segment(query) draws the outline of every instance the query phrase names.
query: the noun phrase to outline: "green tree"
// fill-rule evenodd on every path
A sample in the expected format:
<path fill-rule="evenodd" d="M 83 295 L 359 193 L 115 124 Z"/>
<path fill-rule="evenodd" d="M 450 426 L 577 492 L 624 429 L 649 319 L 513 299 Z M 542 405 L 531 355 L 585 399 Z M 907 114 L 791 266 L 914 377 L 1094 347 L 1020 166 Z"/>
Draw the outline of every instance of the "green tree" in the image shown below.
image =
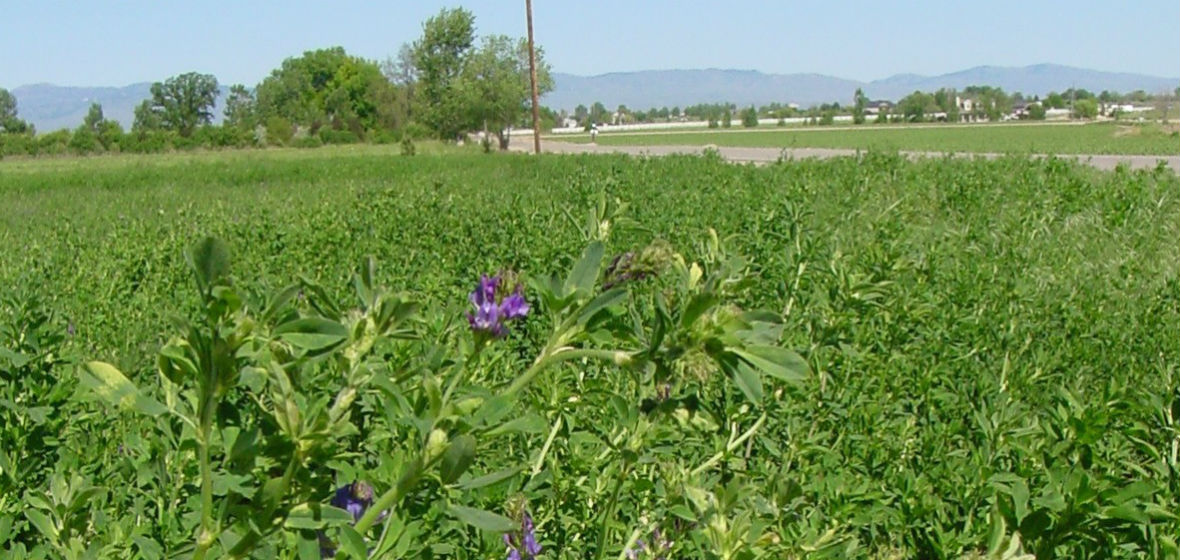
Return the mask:
<path fill-rule="evenodd" d="M 919 91 L 915 91 L 898 101 L 898 109 L 908 122 L 921 122 L 925 119 L 925 115 L 937 111 L 937 106 L 935 103 L 933 95 Z"/>
<path fill-rule="evenodd" d="M 0 132 L 16 134 L 31 133 L 31 126 L 26 122 L 17 117 L 17 99 L 6 89 L 0 87 Z"/>
<path fill-rule="evenodd" d="M 574 119 L 582 126 L 588 125 L 588 120 L 590 112 L 588 108 L 584 105 L 579 104 L 575 109 L 573 115 Z"/>
<path fill-rule="evenodd" d="M 87 128 L 92 132 L 97 132 L 101 123 L 105 121 L 103 110 L 101 104 L 96 102 L 92 103 L 84 120 L 83 126 Z"/>
<path fill-rule="evenodd" d="M 224 116 L 224 126 L 245 130 L 253 129 L 257 122 L 257 105 L 253 94 L 244 85 L 236 84 L 231 87 L 225 103 Z"/>
<path fill-rule="evenodd" d="M 145 132 L 159 130 L 163 127 L 162 121 L 161 112 L 153 103 L 152 100 L 148 99 L 140 103 L 134 110 L 134 117 L 132 131 L 138 133 L 142 137 Z"/>
<path fill-rule="evenodd" d="M 164 82 L 156 82 L 151 87 L 151 106 L 159 115 L 162 128 L 176 131 L 183 137 L 189 137 L 199 126 L 209 124 L 213 117 L 212 110 L 219 94 L 218 83 L 215 76 L 190 72 L 169 78 Z"/>
<path fill-rule="evenodd" d="M 382 107 L 393 103 L 392 86 L 381 72 L 379 66 L 373 62 L 350 56 L 338 69 L 322 93 L 322 112 L 335 129 L 348 128 L 359 136 L 366 131 L 378 129 L 384 120 L 387 127 L 392 124 L 388 118 L 383 118 Z"/>
<path fill-rule="evenodd" d="M 865 121 L 865 111 L 868 100 L 861 88 L 857 88 L 854 94 L 852 113 L 853 121 L 854 124 L 863 124 Z"/>
<path fill-rule="evenodd" d="M 264 122 L 275 116 L 280 117 L 292 124 L 306 126 L 313 135 L 325 124 L 337 129 L 348 128 L 358 135 L 377 128 L 391 128 L 395 122 L 404 120 L 394 117 L 396 101 L 392 85 L 377 63 L 349 55 L 341 46 L 304 52 L 301 56 L 287 59 L 257 86 L 255 93 L 255 120 Z"/>
<path fill-rule="evenodd" d="M 589 113 L 590 124 L 595 124 L 605 122 L 609 113 L 605 106 L 600 102 L 595 101 L 591 106 Z"/>
<path fill-rule="evenodd" d="M 722 127 L 726 128 L 730 128 L 732 125 L 732 113 L 730 109 L 726 108 L 722 114 L 721 123 Z"/>
<path fill-rule="evenodd" d="M 444 139 L 456 139 L 468 125 L 469 113 L 461 88 L 464 66 L 474 43 L 474 17 L 472 13 L 462 8 L 442 10 L 423 24 L 423 34 L 411 47 L 418 76 L 417 95 L 420 101 L 423 122 Z"/>
<path fill-rule="evenodd" d="M 1074 102 L 1072 110 L 1072 114 L 1073 118 L 1082 119 L 1091 119 L 1097 116 L 1098 112 L 1098 106 L 1097 101 L 1093 98 L 1087 98 L 1085 99 L 1079 99 Z"/>
<path fill-rule="evenodd" d="M 1118 94 L 1112 91 L 1108 90 L 1103 90 L 1098 96 L 1099 103 L 1105 104 L 1112 104 L 1118 102 L 1120 98 Z"/>
<path fill-rule="evenodd" d="M 1066 107 L 1066 102 L 1064 97 L 1062 94 L 1055 92 L 1050 92 L 1046 97 L 1044 102 L 1046 107 L 1054 109 L 1061 109 Z"/>
<path fill-rule="evenodd" d="M 740 116 L 743 127 L 749 128 L 758 127 L 759 122 L 757 109 L 753 106 L 751 106 L 741 111 Z"/>
<path fill-rule="evenodd" d="M 941 88 L 934 93 L 934 101 L 939 110 L 945 114 L 947 122 L 958 122 L 960 119 L 960 108 L 958 102 L 959 96 L 957 91 L 952 88 Z"/>
<path fill-rule="evenodd" d="M 0 120 L 16 118 L 17 112 L 17 102 L 15 96 L 10 93 L 7 89 L 0 88 Z"/>
<path fill-rule="evenodd" d="M 548 132 L 552 131 L 563 117 L 564 111 L 560 113 L 548 107 L 540 106 L 538 112 L 540 128 L 543 132 Z M 525 111 L 521 116 L 520 123 L 521 127 L 531 127 L 531 107 L 527 107 Z"/>
<path fill-rule="evenodd" d="M 523 116 L 531 112 L 531 90 L 528 45 L 525 39 L 515 39 L 502 35 L 494 35 L 483 38 L 482 44 L 466 61 L 461 89 L 466 96 L 473 123 L 485 127 L 496 134 L 501 150 L 507 150 L 509 141 L 508 127 L 520 121 Z M 541 51 L 538 47 L 536 56 L 538 89 L 542 95 L 552 90 L 553 86 L 548 64 L 544 62 Z"/>
<path fill-rule="evenodd" d="M 1027 109 L 1029 119 L 1036 120 L 1044 120 L 1046 117 L 1046 108 L 1040 103 L 1031 103 Z"/>
<path fill-rule="evenodd" d="M 381 124 L 388 129 L 404 128 L 413 118 L 416 110 L 416 90 L 418 83 L 418 75 L 414 63 L 412 46 L 404 43 L 400 48 L 396 57 L 387 60 L 383 68 L 384 74 L 393 87 L 385 94 L 386 99 L 379 103 L 379 109 Z"/>
<path fill-rule="evenodd" d="M 99 145 L 104 150 L 110 150 L 116 146 L 123 134 L 122 126 L 116 121 L 105 118 L 101 104 L 94 102 L 90 107 L 82 125 L 74 134 L 71 140 L 71 148 L 81 153 L 97 151 Z M 97 145 L 92 143 L 97 141 Z"/>
<path fill-rule="evenodd" d="M 973 114 L 978 118 L 986 118 L 992 121 L 1000 120 L 1011 111 L 1014 99 L 1000 88 L 989 86 L 969 86 L 963 91 L 975 101 Z"/>
<path fill-rule="evenodd" d="M 1066 100 L 1073 101 L 1087 99 L 1095 99 L 1096 97 L 1093 93 L 1083 88 L 1069 88 L 1062 95 Z"/>
<path fill-rule="evenodd" d="M 615 123 L 613 124 L 626 124 L 631 115 L 631 111 L 627 108 L 625 104 L 619 104 L 613 114 Z"/>
<path fill-rule="evenodd" d="M 994 88 L 989 91 L 983 99 L 987 117 L 991 121 L 999 121 L 1006 115 L 1011 112 L 1013 104 L 1012 98 L 1005 93 L 1001 88 Z"/>

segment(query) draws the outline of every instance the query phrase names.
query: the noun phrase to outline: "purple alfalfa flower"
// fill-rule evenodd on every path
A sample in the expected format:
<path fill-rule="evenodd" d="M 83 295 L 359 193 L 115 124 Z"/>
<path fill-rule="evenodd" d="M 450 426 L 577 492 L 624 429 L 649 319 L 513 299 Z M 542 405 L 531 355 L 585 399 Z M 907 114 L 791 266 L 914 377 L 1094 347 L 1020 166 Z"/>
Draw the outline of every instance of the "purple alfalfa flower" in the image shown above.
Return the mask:
<path fill-rule="evenodd" d="M 496 298 L 496 293 L 502 278 L 498 275 L 489 277 L 487 274 L 481 276 L 480 280 L 475 290 L 469 296 L 470 302 L 478 307 L 485 303 L 494 302 Z"/>
<path fill-rule="evenodd" d="M 339 488 L 330 502 L 332 506 L 348 511 L 352 516 L 355 522 L 359 520 L 373 503 L 374 493 L 370 485 L 361 480 Z"/>
<path fill-rule="evenodd" d="M 527 317 L 529 306 L 523 295 L 521 287 L 517 285 L 511 294 L 504 295 L 502 288 L 502 280 L 499 275 L 493 276 L 482 275 L 477 287 L 469 295 L 469 300 L 475 309 L 466 314 L 471 329 L 477 333 L 499 338 L 507 334 L 506 322 Z"/>
<path fill-rule="evenodd" d="M 653 557 L 657 560 L 663 560 L 671 549 L 674 542 L 668 539 L 660 529 L 659 526 L 655 526 L 652 530 L 650 542 L 646 542 L 642 539 L 637 539 L 636 544 L 632 547 L 627 549 L 626 556 L 629 560 L 638 560 L 645 558 Z"/>
<path fill-rule="evenodd" d="M 495 337 L 503 337 L 506 333 L 506 329 L 499 308 L 494 301 L 477 304 L 474 312 L 469 312 L 467 316 L 470 327 L 477 332 L 481 332 L 490 334 Z"/>
<path fill-rule="evenodd" d="M 537 540 L 535 524 L 526 510 L 522 516 L 521 529 L 519 533 L 505 533 L 502 538 L 508 548 L 506 560 L 534 560 L 541 554 L 542 549 Z"/>
<path fill-rule="evenodd" d="M 329 503 L 335 507 L 346 511 L 352 516 L 355 525 L 374 502 L 374 490 L 368 483 L 361 481 L 356 481 L 337 489 Z M 319 531 L 318 536 L 321 558 L 335 558 L 336 549 L 334 544 L 323 531 Z"/>
<path fill-rule="evenodd" d="M 644 551 L 646 547 L 645 543 L 642 539 L 638 539 L 633 547 L 627 549 L 626 556 L 628 560 L 637 560 Z"/>
<path fill-rule="evenodd" d="M 67 327 L 67 334 L 72 337 L 76 332 L 75 326 L 73 322 L 69 321 Z"/>
<path fill-rule="evenodd" d="M 652 535 L 652 540 L 653 548 L 662 552 L 666 552 L 670 550 L 675 542 L 665 537 L 663 533 L 660 530 L 658 526 L 653 528 Z"/>
<path fill-rule="evenodd" d="M 534 558 L 541 553 L 541 548 L 536 539 L 535 524 L 527 511 L 523 513 L 522 528 L 522 538 L 525 551 L 530 558 Z"/>
<path fill-rule="evenodd" d="M 521 554 L 518 548 L 514 544 L 510 535 L 506 533 L 503 536 L 503 541 L 508 548 L 507 553 L 506 560 L 522 560 Z"/>
<path fill-rule="evenodd" d="M 530 308 L 523 295 L 521 286 L 518 285 L 513 292 L 502 300 L 500 304 L 499 310 L 502 316 L 507 320 L 512 320 L 526 317 Z"/>

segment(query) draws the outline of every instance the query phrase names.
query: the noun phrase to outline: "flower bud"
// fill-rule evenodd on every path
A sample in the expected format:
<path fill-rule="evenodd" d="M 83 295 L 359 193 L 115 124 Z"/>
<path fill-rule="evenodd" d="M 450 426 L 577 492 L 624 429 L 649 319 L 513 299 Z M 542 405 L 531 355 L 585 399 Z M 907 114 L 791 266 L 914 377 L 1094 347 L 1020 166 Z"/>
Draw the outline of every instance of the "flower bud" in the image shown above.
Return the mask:
<path fill-rule="evenodd" d="M 449 443 L 447 433 L 441 429 L 435 429 L 429 434 L 426 446 L 426 462 L 429 463 L 441 456 L 445 451 Z"/>
<path fill-rule="evenodd" d="M 455 406 L 456 411 L 461 415 L 467 415 L 472 413 L 478 409 L 483 403 L 484 399 L 480 397 L 471 397 L 458 402 Z"/>

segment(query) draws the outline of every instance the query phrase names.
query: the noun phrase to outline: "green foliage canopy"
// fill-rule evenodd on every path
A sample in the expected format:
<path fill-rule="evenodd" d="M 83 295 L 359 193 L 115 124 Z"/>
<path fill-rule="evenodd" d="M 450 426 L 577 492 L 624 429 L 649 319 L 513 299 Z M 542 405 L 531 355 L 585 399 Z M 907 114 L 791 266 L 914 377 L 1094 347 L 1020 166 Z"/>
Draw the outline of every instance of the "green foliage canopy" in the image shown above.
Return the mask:
<path fill-rule="evenodd" d="M 380 113 L 379 108 L 380 100 L 387 97 L 393 86 L 382 74 L 378 63 L 350 55 L 341 47 L 306 51 L 302 56 L 289 58 L 257 86 L 256 93 L 256 117 L 264 120 L 277 116 L 297 125 L 308 126 L 313 133 L 326 124 L 331 124 L 333 128 L 348 128 L 359 133 L 377 128 Z"/>
<path fill-rule="evenodd" d="M 451 139 L 458 137 L 464 130 L 470 117 L 468 109 L 465 105 L 466 97 L 462 92 L 462 77 L 467 59 L 474 44 L 474 14 L 462 8 L 442 10 L 423 24 L 423 35 L 411 45 L 412 58 L 418 74 L 417 96 L 421 107 L 423 122 L 438 133 L 440 138 Z"/>
<path fill-rule="evenodd" d="M 465 64 L 461 84 L 470 112 L 470 125 L 477 126 L 485 125 L 498 136 L 501 149 L 507 149 L 508 139 L 506 129 L 521 120 L 531 107 L 531 89 L 529 71 L 528 44 L 525 39 L 514 39 L 504 35 L 485 36 L 480 47 L 469 56 Z M 553 84 L 548 65 L 543 61 L 542 52 L 537 50 L 537 67 L 538 89 L 541 95 L 552 90 Z"/>
<path fill-rule="evenodd" d="M 212 111 L 219 93 L 218 82 L 213 75 L 190 72 L 169 78 L 163 82 L 156 82 L 151 87 L 151 99 L 147 109 L 159 115 L 159 127 L 177 132 L 183 137 L 191 136 L 198 126 L 210 124 L 213 117 Z"/>

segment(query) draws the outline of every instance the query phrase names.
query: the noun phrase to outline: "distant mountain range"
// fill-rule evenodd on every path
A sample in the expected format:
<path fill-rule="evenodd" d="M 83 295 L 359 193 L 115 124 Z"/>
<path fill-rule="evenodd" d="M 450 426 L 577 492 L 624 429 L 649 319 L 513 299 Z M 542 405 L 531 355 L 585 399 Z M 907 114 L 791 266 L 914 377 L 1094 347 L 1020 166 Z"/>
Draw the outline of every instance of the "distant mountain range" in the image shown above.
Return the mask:
<path fill-rule="evenodd" d="M 74 128 L 82 123 L 92 102 L 99 102 L 103 109 L 104 117 L 118 121 L 126 128 L 130 128 L 134 118 L 134 110 L 142 101 L 151 97 L 150 91 L 151 83 L 146 82 L 120 87 L 79 87 L 39 84 L 20 86 L 10 91 L 17 99 L 18 116 L 34 125 L 39 132 L 47 132 L 63 128 Z M 214 120 L 219 123 L 222 117 L 220 104 L 226 98 L 229 88 L 222 85 Z"/>
<path fill-rule="evenodd" d="M 795 103 L 803 106 L 836 101 L 847 104 L 858 86 L 871 98 L 895 100 L 916 90 L 933 91 L 943 87 L 963 88 L 970 85 L 990 85 L 1031 95 L 1077 87 L 1097 92 L 1104 90 L 1127 92 L 1141 89 L 1150 93 L 1171 91 L 1180 85 L 1180 78 L 1167 78 L 1137 74 L 1099 71 L 1052 64 L 1039 64 L 1025 67 L 981 66 L 957 72 L 935 76 L 901 74 L 880 80 L 864 82 L 817 74 L 769 74 L 748 70 L 658 70 L 583 76 L 554 73 L 555 89 L 542 98 L 542 104 L 557 109 L 573 110 L 579 103 L 588 106 L 597 100 L 612 109 L 620 104 L 636 109 L 728 101 L 740 105 L 764 105 L 772 102 Z M 118 120 L 127 128 L 133 123 L 134 107 L 149 96 L 150 84 L 145 82 L 122 87 L 68 87 L 40 84 L 17 87 L 12 92 L 17 99 L 19 116 L 33 123 L 39 131 L 50 131 L 66 127 L 75 127 L 82 122 L 92 101 L 101 103 L 106 117 Z M 219 101 L 223 101 L 229 88 L 223 87 Z M 217 121 L 222 117 L 220 106 L 215 112 Z"/>
<path fill-rule="evenodd" d="M 981 66 L 938 76 L 902 74 L 879 80 L 864 82 L 817 74 L 766 74 L 758 71 L 710 69 L 702 70 L 673 70 L 612 73 L 587 77 L 559 73 L 554 75 L 555 89 L 541 100 L 544 105 L 555 108 L 571 110 L 581 103 L 587 106 L 598 100 L 611 109 L 623 104 L 633 109 L 682 106 L 700 103 L 729 101 L 738 105 L 765 105 L 773 102 L 796 103 L 803 107 L 835 101 L 846 104 L 851 101 L 856 88 L 861 88 L 870 98 L 896 100 L 916 90 L 933 91 L 943 87 L 964 88 L 971 85 L 988 85 L 1000 87 L 1009 92 L 1021 92 L 1029 96 L 1063 91 L 1072 87 L 1098 92 L 1108 90 L 1124 93 L 1140 89 L 1150 93 L 1170 92 L 1180 85 L 1180 78 L 1167 78 L 1137 74 L 1099 71 L 1052 64 L 1039 64 L 1025 67 Z"/>

